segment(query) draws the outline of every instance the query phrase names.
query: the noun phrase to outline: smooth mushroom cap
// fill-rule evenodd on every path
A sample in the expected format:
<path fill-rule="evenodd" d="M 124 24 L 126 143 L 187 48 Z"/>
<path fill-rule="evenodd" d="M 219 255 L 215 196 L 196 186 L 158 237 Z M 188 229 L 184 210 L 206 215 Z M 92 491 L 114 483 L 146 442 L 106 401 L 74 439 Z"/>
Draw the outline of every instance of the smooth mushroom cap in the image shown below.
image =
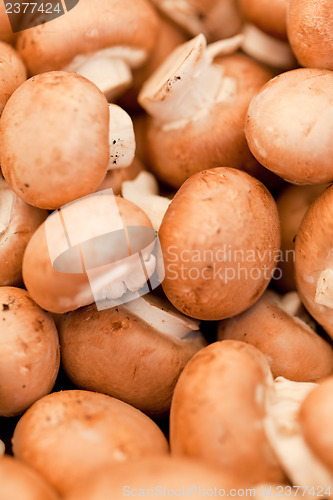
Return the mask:
<path fill-rule="evenodd" d="M 275 203 L 269 192 L 259 181 L 236 169 L 222 167 L 201 172 L 190 177 L 179 190 L 173 199 L 163 219 L 159 232 L 165 267 L 165 278 L 162 284 L 163 289 L 171 303 L 183 313 L 198 319 L 215 320 L 233 316 L 247 309 L 257 300 L 267 287 L 272 275 L 275 264 L 274 259 L 280 243 L 279 222 Z"/>
<path fill-rule="evenodd" d="M 164 454 L 168 452 L 167 442 L 162 432 L 154 422 L 138 410 L 114 398 L 93 392 L 72 390 L 54 393 L 36 402 L 22 417 L 15 428 L 13 439 L 13 450 L 15 457 L 34 468 L 64 496 L 78 480 L 90 474 L 90 471 L 103 465 L 119 463 L 127 460 Z"/>
<path fill-rule="evenodd" d="M 324 381 L 307 396 L 302 405 L 300 411 L 300 421 L 305 440 L 311 449 L 323 464 L 333 473 L 333 430 L 332 423 L 333 395 L 333 376 Z"/>
<path fill-rule="evenodd" d="M 294 243 L 297 232 L 303 218 L 308 208 L 314 201 L 324 190 L 328 186 L 324 185 L 311 185 L 299 186 L 287 185 L 285 189 L 277 196 L 277 206 L 279 213 L 281 228 L 281 259 L 279 260 L 278 267 L 281 271 L 276 273 L 278 277 L 275 281 L 275 284 L 280 291 L 285 292 L 296 289 L 294 278 L 295 245 Z"/>
<path fill-rule="evenodd" d="M 64 15 L 56 18 L 49 22 L 21 32 L 18 37 L 17 48 L 24 60 L 31 74 L 34 74 L 61 69 L 69 63 L 78 55 L 89 55 L 94 52 L 114 46 L 138 49 L 149 52 L 153 49 L 158 29 L 158 18 L 154 10 L 146 0 L 99 0 L 93 3 L 89 0 L 80 0 L 78 4 Z"/>
<path fill-rule="evenodd" d="M 88 277 L 87 272 L 60 272 L 54 268 L 51 261 L 49 247 L 56 246 L 58 241 L 64 238 L 63 228 L 58 228 L 53 234 L 48 233 L 48 240 L 46 234 L 46 221 L 37 230 L 29 242 L 24 255 L 22 271 L 25 285 L 33 299 L 43 308 L 53 313 L 64 313 L 92 303 L 95 301 Z M 98 194 L 93 197 L 88 197 L 73 203 L 78 204 L 77 210 L 74 205 L 74 222 L 71 229 L 80 232 L 92 230 L 97 234 L 104 234 L 106 229 L 109 228 L 110 209 L 107 198 Z M 134 226 L 152 227 L 150 221 L 143 211 L 131 202 L 116 196 L 115 199 L 123 227 Z M 97 253 L 94 257 L 96 261 L 103 256 L 112 258 L 117 251 L 117 247 L 104 245 L 101 248 L 101 243 L 97 239 L 96 246 L 92 245 L 91 250 L 95 248 Z M 74 265 L 77 261 L 71 261 L 69 255 L 68 266 Z"/>
<path fill-rule="evenodd" d="M 26 203 L 17 196 L 10 188 L 4 179 L 0 178 L 0 285 L 14 285 L 20 283 L 22 276 L 22 267 L 23 255 L 28 242 L 38 227 L 47 218 L 47 212 L 31 206 Z"/>
<path fill-rule="evenodd" d="M 260 29 L 271 36 L 279 38 L 283 40 L 287 40 L 287 29 L 286 25 L 287 19 L 287 10 L 288 0 L 238 0 L 241 11 L 250 22 L 254 24 Z"/>
<path fill-rule="evenodd" d="M 19 461 L 9 456 L 5 456 L 0 459 L 0 468 L 1 500 L 12 500 L 16 499 L 25 500 L 59 500 L 58 496 L 51 486 L 36 471 Z"/>
<path fill-rule="evenodd" d="M 156 492 L 156 496 L 165 492 L 165 496 L 171 496 L 171 491 L 175 491 L 177 496 L 191 494 L 191 498 L 198 500 L 203 497 L 203 492 L 218 491 L 223 489 L 227 491 L 235 485 L 239 485 L 239 481 L 218 469 L 198 461 L 183 457 L 170 457 L 161 456 L 152 458 L 145 458 L 138 462 L 131 462 L 94 471 L 93 478 L 86 478 L 72 490 L 65 500 L 105 500 L 110 497 L 114 500 L 121 500 L 132 492 L 133 496 L 137 496 L 139 491 L 143 492 L 152 491 Z M 198 488 L 201 487 L 201 495 Z"/>
<path fill-rule="evenodd" d="M 295 183 L 312 184 L 318 184 L 333 181 L 333 171 L 331 158 L 333 154 L 333 143 L 331 139 L 333 131 L 333 71 L 301 68 L 280 74 L 265 85 L 252 100 L 249 107 L 245 128 L 245 133 L 250 149 L 258 161 L 267 168 L 287 180 Z"/>
<path fill-rule="evenodd" d="M 333 70 L 333 53 L 332 49 L 333 39 L 333 12 L 331 0 L 322 0 L 318 1 L 308 0 L 290 0 L 288 4 L 287 15 L 287 27 L 289 42 L 296 57 L 301 65 L 307 67 Z"/>
<path fill-rule="evenodd" d="M 0 291 L 0 320 L 1 324 L 0 337 L 0 416 L 11 416 L 19 414 L 26 410 L 30 405 L 51 391 L 57 376 L 60 360 L 60 353 L 58 336 L 56 328 L 52 318 L 36 304 L 32 300 L 26 291 L 18 288 L 1 286 Z"/>
<path fill-rule="evenodd" d="M 1 166 L 4 177 L 16 194 L 29 204 L 48 209 L 55 209 L 77 198 L 94 192 L 105 177 L 109 159 L 109 111 L 106 99 L 96 86 L 79 75 L 62 72 L 43 73 L 30 79 L 20 86 L 9 99 L 0 121 L 0 132 Z"/>
<path fill-rule="evenodd" d="M 4 42 L 0 42 L 0 57 L 1 61 L 0 70 L 0 113 L 1 113 L 10 96 L 27 78 L 27 74 L 25 66 L 20 56 L 13 47 Z"/>
<path fill-rule="evenodd" d="M 173 390 L 179 375 L 188 361 L 205 343 L 196 323 L 173 311 L 167 303 L 159 302 L 151 304 L 145 300 L 148 296 L 136 300 L 139 309 L 138 314 L 132 311 L 133 303 L 97 312 L 96 306 L 92 305 L 67 314 L 63 318 L 60 324 L 60 334 L 63 366 L 72 381 L 81 388 L 104 393 L 122 400 L 151 415 L 163 415 L 169 410 Z M 140 318 L 144 306 L 147 314 Z M 155 322 L 160 317 L 161 325 Z"/>
<path fill-rule="evenodd" d="M 177 383 L 171 407 L 170 422 L 170 446 L 173 455 L 184 455 L 199 459 L 219 466 L 223 472 L 236 476 L 241 484 L 266 482 L 283 482 L 284 475 L 267 440 L 264 430 L 265 402 L 267 388 L 273 383 L 267 360 L 259 350 L 250 345 L 237 341 L 227 340 L 223 342 L 216 342 L 201 350 L 188 362 Z"/>
<path fill-rule="evenodd" d="M 293 381 L 306 382 L 312 382 L 329 375 L 333 372 L 333 348 L 311 328 L 303 319 L 284 310 L 282 298 L 268 290 L 251 308 L 240 315 L 225 321 L 219 324 L 218 335 L 219 340 L 231 339 L 246 342 L 258 348 L 267 358 L 274 378 L 281 376 Z"/>

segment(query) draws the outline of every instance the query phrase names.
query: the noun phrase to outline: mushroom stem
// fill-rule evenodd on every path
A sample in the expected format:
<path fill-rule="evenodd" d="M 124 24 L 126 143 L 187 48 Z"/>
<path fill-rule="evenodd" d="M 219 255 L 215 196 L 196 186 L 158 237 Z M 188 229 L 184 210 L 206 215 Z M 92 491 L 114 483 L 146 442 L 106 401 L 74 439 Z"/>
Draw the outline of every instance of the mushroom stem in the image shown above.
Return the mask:
<path fill-rule="evenodd" d="M 14 193 L 9 189 L 1 189 L 0 206 L 0 236 L 8 228 L 10 221 L 13 207 L 14 203 Z M 5 185 L 6 183 L 2 179 L 1 184 Z"/>
<path fill-rule="evenodd" d="M 224 101 L 235 92 L 235 80 L 224 76 L 222 66 L 213 64 L 214 57 L 232 53 L 240 47 L 243 37 L 238 35 L 230 39 L 220 41 L 207 46 L 206 38 L 201 34 L 193 39 L 178 47 L 166 60 L 162 65 L 147 81 L 144 85 L 138 99 L 147 112 L 160 122 L 165 123 L 172 123 L 192 119 L 196 116 L 201 116 L 201 112 L 205 112 L 216 102 Z"/>
<path fill-rule="evenodd" d="M 133 123 L 130 117 L 120 106 L 113 104 L 109 104 L 109 115 L 110 113 L 109 125 L 110 162 L 109 160 L 108 170 L 127 167 L 132 163 L 134 158 L 136 145 Z"/>
<path fill-rule="evenodd" d="M 151 173 L 143 171 L 133 181 L 125 181 L 122 185 L 122 196 L 129 201 L 133 202 L 144 211 L 151 221 L 155 230 L 158 231 L 165 213 L 168 207 L 171 202 L 168 198 L 158 195 L 159 190 L 157 181 Z"/>
<path fill-rule="evenodd" d="M 242 49 L 247 54 L 261 62 L 277 68 L 288 69 L 292 69 L 296 64 L 296 60 L 288 43 L 268 35 L 252 24 L 246 24 L 243 29 L 244 39 L 242 43 Z"/>
<path fill-rule="evenodd" d="M 314 302 L 318 304 L 331 308 L 333 308 L 333 270 L 329 269 L 325 269 L 320 275 L 317 285 Z"/>

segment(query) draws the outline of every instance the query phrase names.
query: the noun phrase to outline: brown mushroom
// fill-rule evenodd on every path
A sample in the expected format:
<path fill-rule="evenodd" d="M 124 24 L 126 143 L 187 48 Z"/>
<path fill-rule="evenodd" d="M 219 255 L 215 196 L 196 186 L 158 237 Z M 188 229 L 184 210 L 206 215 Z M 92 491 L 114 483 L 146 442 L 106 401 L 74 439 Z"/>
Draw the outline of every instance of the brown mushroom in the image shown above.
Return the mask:
<path fill-rule="evenodd" d="M 1 61 L 0 70 L 0 115 L 11 94 L 26 80 L 27 74 L 25 66 L 21 58 L 14 48 L 4 42 L 0 42 L 0 57 Z"/>
<path fill-rule="evenodd" d="M 90 82 L 79 75 L 62 72 L 51 72 L 36 76 L 24 83 L 11 97 L 1 118 L 1 165 L 4 177 L 18 196 L 28 203 L 40 208 L 55 209 L 77 198 L 94 192 L 104 179 L 108 168 L 128 165 L 133 161 L 135 143 L 132 122 L 128 115 L 117 106 L 108 104 L 102 93 Z M 130 151 L 124 156 L 128 160 L 124 163 L 119 149 L 125 150 L 128 142 Z"/>
<path fill-rule="evenodd" d="M 279 222 L 275 202 L 265 187 L 257 180 L 238 170 L 230 168 L 217 168 L 204 171 L 190 177 L 177 192 L 165 214 L 159 232 L 165 267 L 165 278 L 162 284 L 165 293 L 172 304 L 183 313 L 195 318 L 210 320 L 222 319 L 236 315 L 250 307 L 265 290 L 272 276 L 279 245 Z"/>
<path fill-rule="evenodd" d="M 331 158 L 333 154 L 333 143 L 331 139 L 333 131 L 333 71 L 301 68 L 280 74 L 265 85 L 252 100 L 249 107 L 245 130 L 246 136 L 250 149 L 259 162 L 267 168 L 285 179 L 294 183 L 317 184 L 333 181 L 333 171 Z"/>
<path fill-rule="evenodd" d="M 268 290 L 251 308 L 240 315 L 220 323 L 218 331 L 218 340 L 230 339 L 243 341 L 257 347 L 267 358 L 274 378 L 280 376 L 284 377 L 290 380 L 304 382 L 314 382 L 333 373 L 333 351 L 330 345 L 316 333 L 315 325 L 311 325 L 311 319 L 304 309 L 296 292 L 292 292 L 282 297 Z"/>
<path fill-rule="evenodd" d="M 270 446 L 264 431 L 265 403 L 267 388 L 273 381 L 266 358 L 258 349 L 242 342 L 229 340 L 222 342 L 216 342 L 201 350 L 188 362 L 177 383 L 172 401 L 170 419 L 170 443 L 172 455 L 185 455 L 202 460 L 220 467 L 223 472 L 237 477 L 240 483 L 278 482 L 283 481 L 284 475 Z"/>
<path fill-rule="evenodd" d="M 0 292 L 0 416 L 10 416 L 22 413 L 33 403 L 50 392 L 55 382 L 59 368 L 60 354 L 57 330 L 51 317 L 36 304 L 32 300 L 26 291 L 18 288 L 1 286 Z"/>
<path fill-rule="evenodd" d="M 63 365 L 71 380 L 81 388 L 104 393 L 122 400 L 149 414 L 156 415 L 163 415 L 169 410 L 173 390 L 179 375 L 187 362 L 205 344 L 197 322 L 179 314 L 166 301 L 147 295 L 121 306 L 99 311 L 92 305 L 65 315 L 60 325 L 60 335 Z"/>
<path fill-rule="evenodd" d="M 120 401 L 98 393 L 72 390 L 54 393 L 39 400 L 22 416 L 15 429 L 13 439 L 13 450 L 15 457 L 29 465 L 37 471 L 63 495 L 81 478 L 85 477 L 95 468 L 103 465 L 119 463 L 127 460 L 166 454 L 168 450 L 167 442 L 162 432 L 154 422 L 138 410 Z"/>
<path fill-rule="evenodd" d="M 22 267 L 23 255 L 27 244 L 35 231 L 39 226 L 47 217 L 47 212 L 36 208 L 29 205 L 19 198 L 9 187 L 5 180 L 0 177 L 0 285 L 14 285 L 20 283 L 22 276 Z"/>
<path fill-rule="evenodd" d="M 302 66 L 313 68 L 328 69 L 333 70 L 333 52 L 332 48 L 333 40 L 333 12 L 331 0 L 322 0 L 318 1 L 308 0 L 291 0 L 288 2 L 287 17 L 287 28 L 289 41 L 297 59 Z"/>
<path fill-rule="evenodd" d="M 1 500 L 12 500 L 16 499 L 25 500 L 59 500 L 58 496 L 51 486 L 35 471 L 26 465 L 10 456 L 6 456 L 0 459 L 0 479 L 1 489 L 0 496 Z"/>
<path fill-rule="evenodd" d="M 288 0 L 238 0 L 241 12 L 244 14 L 247 20 L 257 26 L 259 29 L 272 36 L 283 40 L 287 40 L 287 29 L 286 24 Z"/>

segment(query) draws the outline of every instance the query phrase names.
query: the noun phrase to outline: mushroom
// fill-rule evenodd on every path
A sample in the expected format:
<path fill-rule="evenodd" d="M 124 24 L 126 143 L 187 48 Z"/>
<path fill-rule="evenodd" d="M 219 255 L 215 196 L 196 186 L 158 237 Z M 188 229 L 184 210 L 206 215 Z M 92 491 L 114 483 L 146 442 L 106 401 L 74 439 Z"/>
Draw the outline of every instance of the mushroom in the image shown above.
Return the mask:
<path fill-rule="evenodd" d="M 112 188 L 114 195 L 120 195 L 122 190 L 122 186 L 125 181 L 130 181 L 135 179 L 140 173 L 144 168 L 143 164 L 138 157 L 134 157 L 133 161 L 128 167 L 120 168 L 114 168 L 108 171 L 103 181 L 96 191 L 101 191 Z"/>
<path fill-rule="evenodd" d="M 275 285 L 283 292 L 288 292 L 297 288 L 293 276 L 294 274 L 295 249 L 294 241 L 301 222 L 307 210 L 311 204 L 323 191 L 328 186 L 324 185 L 311 185 L 299 186 L 287 185 L 277 198 L 277 204 L 281 226 L 281 259 L 279 259 L 278 268 L 276 275 Z"/>
<path fill-rule="evenodd" d="M 131 462 L 111 467 L 107 467 L 94 471 L 93 477 L 86 478 L 75 486 L 65 500 L 105 500 L 109 498 L 113 500 L 120 500 L 127 496 L 144 496 L 148 495 L 165 496 L 190 496 L 193 500 L 198 500 L 205 495 L 213 496 L 214 492 L 216 496 L 226 494 L 234 485 L 239 485 L 239 481 L 222 472 L 201 462 L 182 457 L 171 457 L 160 456 L 152 458 L 145 458 L 138 462 Z"/>
<path fill-rule="evenodd" d="M 0 440 L 0 456 L 3 456 L 5 453 L 5 443 L 4 445 L 3 441 Z"/>
<path fill-rule="evenodd" d="M 53 393 L 41 399 L 31 406 L 18 422 L 13 435 L 13 448 L 14 456 L 40 473 L 61 495 L 65 495 L 76 482 L 85 477 L 95 468 L 128 460 L 164 454 L 168 452 L 167 442 L 162 432 L 154 422 L 138 410 L 118 400 L 105 395 L 87 391 L 72 390 Z"/>
<path fill-rule="evenodd" d="M 170 441 L 171 453 L 176 456 L 185 455 L 219 466 L 224 473 L 236 476 L 240 484 L 256 484 L 262 482 L 280 482 L 284 480 L 284 475 L 264 433 L 265 399 L 268 388 L 273 382 L 268 363 L 264 355 L 256 347 L 237 341 L 227 340 L 214 343 L 202 349 L 188 362 L 177 383 L 172 401 L 170 419 Z"/>
<path fill-rule="evenodd" d="M 14 285 L 20 283 L 22 276 L 22 267 L 23 255 L 27 244 L 35 231 L 39 226 L 47 217 L 47 212 L 36 208 L 29 205 L 19 198 L 9 187 L 5 180 L 0 177 L 0 285 Z"/>
<path fill-rule="evenodd" d="M 183 313 L 197 319 L 214 320 L 222 319 L 236 315 L 250 307 L 263 293 L 272 277 L 279 245 L 279 222 L 275 202 L 265 187 L 257 180 L 245 173 L 235 169 L 222 167 L 201 172 L 190 177 L 177 192 L 164 216 L 159 232 L 164 261 L 165 277 L 162 286 L 165 293 L 172 304 Z"/>
<path fill-rule="evenodd" d="M 16 90 L 8 102 L 0 120 L 1 142 L 1 165 L 4 177 L 16 194 L 29 204 L 47 209 L 55 209 L 77 198 L 94 192 L 103 180 L 108 168 L 129 166 L 134 156 L 135 143 L 132 122 L 128 115 L 116 105 L 108 105 L 104 96 L 92 83 L 79 75 L 62 72 L 51 72 L 36 76 L 27 81 Z"/>
<path fill-rule="evenodd" d="M 295 55 L 301 65 L 307 67 L 333 70 L 333 53 L 332 49 L 333 39 L 333 13 L 331 0 L 322 0 L 318 1 L 308 0 L 290 0 L 288 3 L 287 18 L 287 29 L 289 41 Z"/>
<path fill-rule="evenodd" d="M 284 377 L 290 380 L 302 382 L 314 382 L 333 373 L 333 354 L 332 347 L 316 333 L 315 325 L 311 325 L 311 319 L 307 314 L 296 292 L 292 292 L 282 297 L 271 291 L 267 291 L 251 308 L 240 315 L 220 323 L 218 330 L 218 339 L 223 340 L 227 339 L 244 341 L 258 348 L 267 358 L 274 378 L 280 376 Z"/>
<path fill-rule="evenodd" d="M 286 24 L 288 0 L 238 0 L 241 13 L 245 16 L 248 21 L 258 27 L 262 31 L 273 37 L 283 40 L 287 40 L 287 29 Z"/>
<path fill-rule="evenodd" d="M 40 226 L 31 239 L 25 251 L 23 262 L 23 278 L 26 286 L 33 299 L 43 308 L 54 313 L 63 313 L 96 302 L 98 309 L 102 309 L 115 306 L 138 297 L 157 287 L 163 278 L 163 273 L 158 242 L 150 221 L 141 209 L 125 199 L 113 196 L 112 190 L 106 190 L 77 200 L 55 212 Z"/>
<path fill-rule="evenodd" d="M 32 300 L 26 291 L 18 288 L 1 286 L 0 291 L 0 320 L 1 324 L 0 337 L 0 416 L 8 417 L 22 413 L 34 402 L 49 393 L 52 389 L 58 373 L 60 358 L 58 335 L 52 318 L 36 304 Z"/>
<path fill-rule="evenodd" d="M 17 37 L 17 31 L 19 31 L 20 27 L 21 18 L 22 14 L 13 12 L 9 16 L 6 10 L 10 11 L 15 11 L 14 3 L 6 2 L 0 2 L 0 40 L 9 44 L 15 44 Z"/>
<path fill-rule="evenodd" d="M 1 495 L 1 500 L 12 500 L 16 499 L 25 500 L 59 500 L 58 496 L 51 486 L 37 473 L 31 468 L 10 456 L 5 456 L 0 459 L 0 473 Z"/>
<path fill-rule="evenodd" d="M 26 80 L 27 74 L 25 66 L 22 59 L 13 47 L 4 42 L 0 42 L 0 58 L 1 62 L 0 69 L 0 115 L 11 94 Z"/>
<path fill-rule="evenodd" d="M 333 226 L 333 188 L 329 187 L 319 196 L 309 208 L 303 219 L 297 234 L 295 244 L 295 279 L 298 291 L 302 301 L 309 312 L 333 339 L 333 292 L 332 277 L 333 273 L 332 269 L 333 263 L 332 249 Z"/>
<path fill-rule="evenodd" d="M 283 73 L 268 82 L 252 100 L 249 107 L 245 128 L 246 136 L 250 149 L 259 162 L 267 168 L 290 182 L 308 184 L 318 184 L 333 181 L 333 171 L 331 158 L 333 154 L 333 143 L 331 139 L 333 131 L 333 72 L 325 70 L 301 68 Z"/>
<path fill-rule="evenodd" d="M 239 168 L 260 176 L 260 167 L 249 152 L 244 135 L 244 120 L 249 103 L 254 94 L 272 77 L 271 73 L 252 60 L 243 55 L 233 53 L 241 46 L 243 35 L 213 43 L 207 46 L 205 37 L 201 35 L 178 47 L 146 82 L 139 95 L 139 102 L 151 117 L 147 124 L 147 152 L 150 162 L 150 168 L 157 177 L 165 183 L 177 188 L 191 175 L 202 170 L 223 165 Z M 214 58 L 224 55 L 218 59 Z"/>
<path fill-rule="evenodd" d="M 89 0 L 80 0 L 75 7 L 64 15 L 48 22 L 25 30 L 20 33 L 18 38 L 17 47 L 32 75 L 55 70 L 63 70 L 79 73 L 95 83 L 109 98 L 113 99 L 128 87 L 132 81 L 131 69 L 139 66 L 145 61 L 152 50 L 156 39 L 158 27 L 158 18 L 154 10 L 147 0 L 99 0 L 93 3 Z"/>
<path fill-rule="evenodd" d="M 71 380 L 81 388 L 104 393 L 122 400 L 149 414 L 156 415 L 166 414 L 169 409 L 173 390 L 178 377 L 187 362 L 205 343 L 200 331 L 198 322 L 183 316 L 172 308 L 167 302 L 159 298 L 146 295 L 121 306 L 99 311 L 92 305 L 64 315 L 60 325 L 60 334 L 63 366 Z"/>

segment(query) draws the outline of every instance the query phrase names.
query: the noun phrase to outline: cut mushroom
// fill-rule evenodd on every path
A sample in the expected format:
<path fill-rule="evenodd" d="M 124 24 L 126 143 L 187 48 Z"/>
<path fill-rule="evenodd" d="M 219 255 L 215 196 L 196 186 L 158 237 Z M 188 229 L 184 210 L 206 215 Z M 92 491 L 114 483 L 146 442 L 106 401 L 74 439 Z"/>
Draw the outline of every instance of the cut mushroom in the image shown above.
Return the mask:
<path fill-rule="evenodd" d="M 282 297 L 268 290 L 251 308 L 240 315 L 220 323 L 218 334 L 219 340 L 231 339 L 240 340 L 255 346 L 265 355 L 269 363 L 274 377 L 282 376 L 290 380 L 304 382 L 314 382 L 333 373 L 333 354 L 332 347 L 316 333 L 314 324 L 309 327 L 310 322 L 314 323 L 304 309 L 296 292 L 292 292 Z"/>
<path fill-rule="evenodd" d="M 245 56 L 233 53 L 241 46 L 243 35 L 238 35 L 230 39 L 220 41 L 207 45 L 204 35 L 200 35 L 192 40 L 178 47 L 151 76 L 144 85 L 139 95 L 139 102 L 152 117 L 147 124 L 147 153 L 149 157 L 150 169 L 165 183 L 177 188 L 191 175 L 202 170 L 222 165 L 226 165 L 262 175 L 262 169 L 249 152 L 244 135 L 244 119 L 251 98 L 272 75 L 258 64 Z"/>
<path fill-rule="evenodd" d="M 162 432 L 154 422 L 138 410 L 118 400 L 105 395 L 87 391 L 72 390 L 68 391 L 56 392 L 37 401 L 21 418 L 15 429 L 13 439 L 13 448 L 14 456 L 36 470 L 62 495 L 67 494 L 73 485 L 91 473 L 95 468 L 141 458 L 163 455 L 168 452 L 167 442 Z"/>
<path fill-rule="evenodd" d="M 237 477 L 240 484 L 256 484 L 267 481 L 281 483 L 284 479 L 284 475 L 267 440 L 264 430 L 265 400 L 267 389 L 273 382 L 267 360 L 259 350 L 245 343 L 229 340 L 227 341 L 214 343 L 198 352 L 187 364 L 176 385 L 171 407 L 170 424 L 170 444 L 172 454 L 177 456 L 184 455 L 199 459 L 220 467 L 223 472 Z"/>
<path fill-rule="evenodd" d="M 165 277 L 162 286 L 170 302 L 181 312 L 197 319 L 214 320 L 222 319 L 236 315 L 250 307 L 266 289 L 274 271 L 276 254 L 279 247 L 279 220 L 274 200 L 266 189 L 260 182 L 239 170 L 221 167 L 199 173 L 189 178 L 179 190 L 173 199 L 163 219 L 159 232 L 165 267 Z"/>
<path fill-rule="evenodd" d="M 122 400 L 149 414 L 156 415 L 166 414 L 169 409 L 174 386 L 186 363 L 205 343 L 200 331 L 198 322 L 181 315 L 177 312 L 165 301 L 146 295 L 122 306 L 101 311 L 92 306 L 69 313 L 61 320 L 60 333 L 63 366 L 70 378 L 78 387 L 107 394 Z"/>
<path fill-rule="evenodd" d="M 158 231 L 165 213 L 171 201 L 167 198 L 159 195 L 159 189 L 158 184 L 154 176 L 148 172 L 141 172 L 136 179 L 122 183 L 122 196 L 138 206 L 145 212 L 151 221 L 154 229 Z"/>
<path fill-rule="evenodd" d="M 57 376 L 60 360 L 60 351 L 57 330 L 51 317 L 36 304 L 32 300 L 26 291 L 18 288 L 1 286 L 0 291 L 0 319 L 1 323 L 0 338 L 0 416 L 8 417 L 22 413 L 34 402 L 49 393 L 52 389 Z"/>
<path fill-rule="evenodd" d="M 47 25 L 43 24 L 24 30 L 19 34 L 17 47 L 26 63 L 31 75 L 56 70 L 62 70 L 79 73 L 93 81 L 108 98 L 113 99 L 130 85 L 132 80 L 131 69 L 141 65 L 148 57 L 153 48 L 157 34 L 158 26 L 158 18 L 154 10 L 146 0 L 99 0 L 97 4 L 92 4 L 90 0 L 80 0 L 76 6 L 64 15 L 49 21 Z"/>

